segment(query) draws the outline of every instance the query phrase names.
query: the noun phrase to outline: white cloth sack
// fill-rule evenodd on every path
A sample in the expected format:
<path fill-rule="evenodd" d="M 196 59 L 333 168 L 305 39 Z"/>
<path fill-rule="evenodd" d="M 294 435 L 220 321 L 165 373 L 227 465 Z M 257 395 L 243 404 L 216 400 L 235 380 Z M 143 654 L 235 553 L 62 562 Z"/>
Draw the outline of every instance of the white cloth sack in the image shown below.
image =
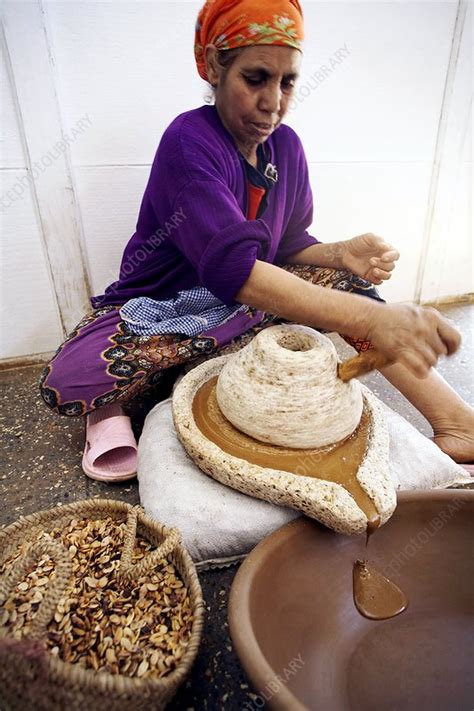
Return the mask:
<path fill-rule="evenodd" d="M 140 501 L 146 512 L 161 523 L 178 528 L 182 535 L 183 542 L 191 556 L 200 568 L 224 566 L 239 560 L 247 554 L 265 537 L 280 527 L 302 514 L 298 511 L 253 498 L 224 485 L 202 472 L 188 456 L 176 434 L 172 418 L 171 397 L 155 405 L 146 418 L 138 449 L 138 476 Z M 456 484 L 462 484 L 471 480 L 469 474 L 453 461 L 402 417 L 384 405 L 390 436 L 390 472 L 396 489 L 420 489 L 443 488 Z"/>

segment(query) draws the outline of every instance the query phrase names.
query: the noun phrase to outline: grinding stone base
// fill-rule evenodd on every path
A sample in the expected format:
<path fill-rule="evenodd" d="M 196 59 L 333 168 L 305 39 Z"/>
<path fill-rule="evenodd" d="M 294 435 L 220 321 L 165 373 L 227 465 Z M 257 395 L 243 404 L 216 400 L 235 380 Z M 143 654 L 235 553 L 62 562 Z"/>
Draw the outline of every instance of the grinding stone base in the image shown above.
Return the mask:
<path fill-rule="evenodd" d="M 263 468 L 226 453 L 205 437 L 195 423 L 192 406 L 195 395 L 201 386 L 211 378 L 218 375 L 224 364 L 233 355 L 226 355 L 203 363 L 188 373 L 176 387 L 173 396 L 173 418 L 178 436 L 189 455 L 202 470 L 220 482 L 250 496 L 299 510 L 338 532 L 346 534 L 358 534 L 366 531 L 368 519 L 345 488 L 336 483 L 279 470 Z M 383 410 L 376 397 L 366 387 L 362 387 L 365 406 L 369 415 L 368 447 L 357 473 L 357 478 L 361 486 L 375 504 L 382 524 L 386 522 L 396 508 L 396 492 L 389 475 L 389 438 Z"/>

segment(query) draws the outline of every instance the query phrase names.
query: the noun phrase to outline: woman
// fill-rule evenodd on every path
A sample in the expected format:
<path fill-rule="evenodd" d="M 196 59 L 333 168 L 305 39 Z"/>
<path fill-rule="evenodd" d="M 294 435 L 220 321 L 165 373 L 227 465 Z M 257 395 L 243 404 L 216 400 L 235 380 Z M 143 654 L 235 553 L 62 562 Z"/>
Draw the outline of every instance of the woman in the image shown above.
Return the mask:
<path fill-rule="evenodd" d="M 41 392 L 46 403 L 58 413 L 70 416 L 87 415 L 87 435 L 82 467 L 89 476 L 111 482 L 132 477 L 136 470 L 136 444 L 122 406 L 162 378 L 164 369 L 245 345 L 261 329 L 285 319 L 341 334 L 359 350 L 375 347 L 394 363 L 381 371 L 431 422 L 435 442 L 459 463 L 474 460 L 474 413 L 433 369 L 439 356 L 455 352 L 461 340 L 457 331 L 433 309 L 383 304 L 374 287 L 390 278 L 399 254 L 379 237 L 369 233 L 326 246 L 308 234 L 313 207 L 304 152 L 297 134 L 283 123 L 300 69 L 303 22 L 299 0 L 278 0 L 270 4 L 247 0 L 211 0 L 201 9 L 196 29 L 195 54 L 199 75 L 213 86 L 216 104 L 187 112 L 174 119 L 160 142 L 140 210 L 137 229 L 125 249 L 119 279 L 91 301 L 93 308 L 59 349 L 41 377 Z"/>

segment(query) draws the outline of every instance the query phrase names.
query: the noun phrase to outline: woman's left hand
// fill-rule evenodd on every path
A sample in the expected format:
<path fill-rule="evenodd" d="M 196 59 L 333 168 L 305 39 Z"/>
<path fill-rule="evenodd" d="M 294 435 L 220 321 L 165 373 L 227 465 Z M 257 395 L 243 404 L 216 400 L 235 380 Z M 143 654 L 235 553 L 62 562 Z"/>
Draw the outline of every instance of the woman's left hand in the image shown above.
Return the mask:
<path fill-rule="evenodd" d="M 391 273 L 395 267 L 395 263 L 399 258 L 399 252 L 381 238 L 371 233 L 367 233 L 340 243 L 342 250 L 341 259 L 343 267 L 360 277 L 378 285 L 391 277 Z"/>

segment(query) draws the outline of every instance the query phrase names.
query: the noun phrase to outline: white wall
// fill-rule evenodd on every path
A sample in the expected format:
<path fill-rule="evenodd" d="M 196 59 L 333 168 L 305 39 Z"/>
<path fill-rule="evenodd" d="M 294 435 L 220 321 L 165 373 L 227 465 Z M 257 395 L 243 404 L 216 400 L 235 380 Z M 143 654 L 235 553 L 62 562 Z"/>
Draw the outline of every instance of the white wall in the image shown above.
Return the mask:
<path fill-rule="evenodd" d="M 2 137 L 1 145 L 0 193 L 3 197 L 7 191 L 16 186 L 15 201 L 6 198 L 0 210 L 1 238 L 1 278 L 0 353 L 2 357 L 38 353 L 52 349 L 62 336 L 58 310 L 53 292 L 48 266 L 42 246 L 41 234 L 32 194 L 27 179 L 28 169 L 20 131 L 20 122 L 11 85 L 8 78 L 5 56 L 2 51 L 0 92 Z"/>
<path fill-rule="evenodd" d="M 2 224 L 2 359 L 53 350 L 87 307 L 87 295 L 101 292 L 116 276 L 122 248 L 134 231 L 140 204 L 156 148 L 165 128 L 177 114 L 202 104 L 205 88 L 194 67 L 193 30 L 200 2 L 128 1 L 99 2 L 6 0 L 3 5 L 2 114 L 0 213 Z M 315 199 L 313 234 L 325 242 L 372 231 L 397 245 L 402 255 L 396 275 L 382 290 L 390 300 L 431 300 L 472 292 L 472 9 L 464 2 L 314 2 L 303 0 L 307 37 L 302 77 L 287 122 L 297 130 L 305 144 Z M 33 171 L 46 155 L 47 168 Z"/>

